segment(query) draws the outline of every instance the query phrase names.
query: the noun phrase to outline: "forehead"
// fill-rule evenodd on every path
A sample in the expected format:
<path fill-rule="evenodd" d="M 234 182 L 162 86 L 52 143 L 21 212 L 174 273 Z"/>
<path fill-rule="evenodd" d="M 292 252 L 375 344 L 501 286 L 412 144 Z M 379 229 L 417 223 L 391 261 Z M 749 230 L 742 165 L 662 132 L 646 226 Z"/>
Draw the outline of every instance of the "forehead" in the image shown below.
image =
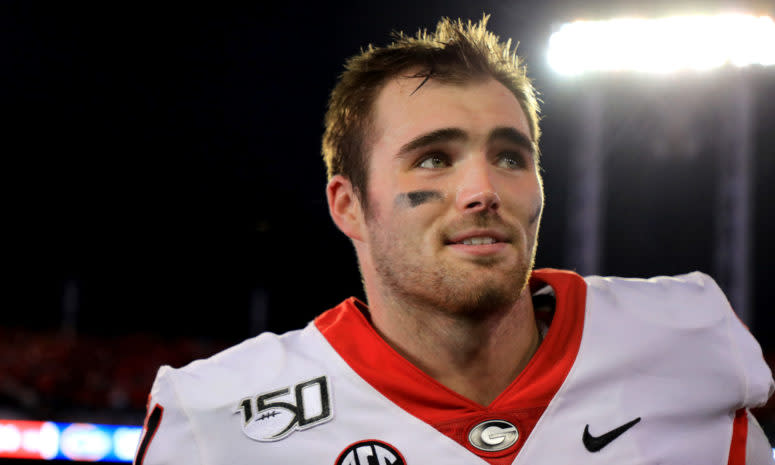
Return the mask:
<path fill-rule="evenodd" d="M 495 127 L 512 127 L 526 135 L 530 135 L 529 125 L 525 113 L 515 96 L 504 86 L 493 78 L 487 78 L 461 84 L 449 84 L 430 79 L 419 87 L 424 78 L 397 77 L 389 81 L 379 93 L 375 102 L 373 116 L 373 154 L 399 146 L 418 135 L 442 128 L 458 128 L 467 133 L 472 139 L 483 138 Z"/>

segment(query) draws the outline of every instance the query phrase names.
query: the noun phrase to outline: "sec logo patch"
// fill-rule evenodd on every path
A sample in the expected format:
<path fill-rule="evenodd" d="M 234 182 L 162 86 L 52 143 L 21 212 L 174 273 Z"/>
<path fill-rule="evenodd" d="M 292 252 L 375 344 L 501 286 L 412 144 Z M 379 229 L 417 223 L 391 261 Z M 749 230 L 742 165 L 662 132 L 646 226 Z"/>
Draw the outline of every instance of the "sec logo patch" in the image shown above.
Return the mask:
<path fill-rule="evenodd" d="M 406 462 L 402 455 L 390 444 L 377 440 L 367 440 L 359 441 L 349 446 L 340 454 L 334 465 L 406 465 Z"/>

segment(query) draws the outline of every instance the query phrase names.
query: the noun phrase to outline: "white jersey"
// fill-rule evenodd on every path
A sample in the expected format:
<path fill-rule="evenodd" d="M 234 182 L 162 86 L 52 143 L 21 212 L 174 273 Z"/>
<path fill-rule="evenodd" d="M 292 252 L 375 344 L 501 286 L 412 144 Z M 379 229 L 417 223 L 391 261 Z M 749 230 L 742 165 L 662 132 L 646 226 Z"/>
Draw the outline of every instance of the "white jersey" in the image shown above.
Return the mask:
<path fill-rule="evenodd" d="M 135 464 L 238 465 L 242 464 L 389 465 L 459 465 L 654 464 L 743 465 L 746 461 L 747 408 L 764 404 L 773 391 L 773 380 L 759 346 L 734 313 L 714 281 L 701 273 L 641 280 L 593 277 L 584 279 L 569 271 L 535 270 L 531 278 L 531 289 L 550 285 L 557 302 L 545 338 L 527 366 L 511 385 L 488 406 L 479 405 L 444 387 L 400 356 L 375 332 L 364 315 L 366 305 L 352 298 L 319 316 L 304 329 L 279 336 L 265 333 L 218 354 L 179 369 L 162 366 L 152 389 L 145 432 Z"/>

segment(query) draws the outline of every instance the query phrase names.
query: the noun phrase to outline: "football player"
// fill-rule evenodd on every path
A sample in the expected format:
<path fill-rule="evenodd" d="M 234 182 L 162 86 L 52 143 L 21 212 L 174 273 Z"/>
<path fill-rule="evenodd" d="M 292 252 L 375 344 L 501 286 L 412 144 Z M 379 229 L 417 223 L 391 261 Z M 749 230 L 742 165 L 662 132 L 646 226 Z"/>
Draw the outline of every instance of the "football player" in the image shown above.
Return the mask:
<path fill-rule="evenodd" d="M 487 17 L 477 23 L 442 19 L 433 33 L 401 34 L 386 48 L 370 47 L 349 60 L 329 102 L 322 148 L 329 178 L 326 192 L 330 213 L 337 226 L 353 243 L 359 262 L 368 302 L 350 298 L 319 316 L 304 329 L 281 335 L 263 334 L 219 354 L 178 369 L 162 366 L 152 389 L 144 435 L 137 453 L 136 464 L 328 464 L 332 465 L 469 464 L 772 464 L 772 449 L 748 408 L 763 404 L 773 392 L 773 380 L 756 341 L 737 318 L 713 279 L 700 273 L 640 280 L 581 276 L 565 270 L 532 270 L 544 200 L 539 164 L 539 109 L 533 87 L 514 48 L 486 30 Z"/>

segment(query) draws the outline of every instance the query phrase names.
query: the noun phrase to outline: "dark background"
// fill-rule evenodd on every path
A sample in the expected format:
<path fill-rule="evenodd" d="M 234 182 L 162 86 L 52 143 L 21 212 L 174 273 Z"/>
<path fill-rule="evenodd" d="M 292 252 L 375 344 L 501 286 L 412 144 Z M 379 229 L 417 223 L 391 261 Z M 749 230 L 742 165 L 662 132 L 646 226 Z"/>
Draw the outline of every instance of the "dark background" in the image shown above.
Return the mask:
<path fill-rule="evenodd" d="M 297 328 L 350 295 L 362 294 L 352 246 L 329 219 L 324 194 L 325 172 L 319 150 L 326 99 L 345 60 L 367 44 L 386 45 L 390 30 L 432 28 L 441 15 L 476 19 L 491 12 L 490 28 L 502 37 L 514 37 L 543 98 L 543 162 L 547 200 L 536 266 L 576 269 L 567 256 L 568 185 L 575 180 L 567 165 L 584 120 L 578 96 L 590 85 L 603 89 L 607 122 L 601 274 L 644 277 L 701 270 L 713 275 L 714 222 L 719 168 L 713 140 L 717 119 L 701 109 L 722 113 L 730 69 L 710 75 L 688 73 L 656 79 L 632 77 L 568 80 L 549 71 L 545 56 L 549 36 L 560 23 L 580 18 L 603 19 L 623 14 L 653 17 L 666 14 L 737 10 L 774 16 L 773 6 L 764 2 L 577 2 L 556 0 L 538 3 L 510 1 L 344 2 L 323 6 L 290 2 L 241 8 L 126 3 L 4 2 L 0 6 L 0 96 L 6 117 L 3 140 L 7 288 L 2 295 L 0 326 L 21 331 L 59 331 L 105 338 L 147 332 L 168 341 L 181 336 L 230 344 L 265 330 L 279 332 Z M 771 201 L 775 176 L 775 71 L 758 68 L 747 71 L 755 97 L 755 142 L 752 225 L 752 330 L 767 351 L 775 350 L 774 287 L 770 284 L 774 228 Z M 699 110 L 690 127 L 666 133 L 652 122 L 693 104 Z M 699 137 L 701 151 L 686 156 L 670 153 L 686 137 Z M 652 140 L 664 141 L 668 152 L 654 157 Z M 253 312 L 264 295 L 268 313 Z"/>

